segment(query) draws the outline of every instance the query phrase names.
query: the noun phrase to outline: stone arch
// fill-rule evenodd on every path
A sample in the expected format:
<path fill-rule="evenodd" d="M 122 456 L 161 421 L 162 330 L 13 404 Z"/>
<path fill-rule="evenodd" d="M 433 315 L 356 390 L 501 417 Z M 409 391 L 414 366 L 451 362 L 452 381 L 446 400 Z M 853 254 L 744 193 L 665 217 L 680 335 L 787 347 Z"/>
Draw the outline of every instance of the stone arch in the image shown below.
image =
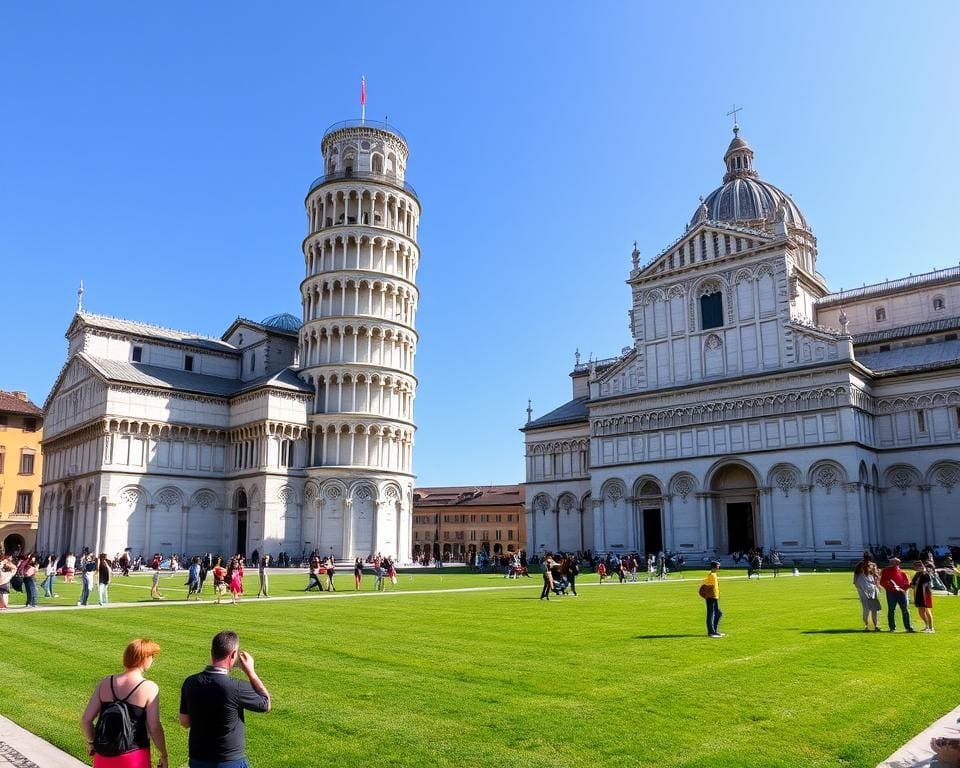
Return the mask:
<path fill-rule="evenodd" d="M 675 496 L 679 496 L 682 503 L 687 502 L 688 498 L 697 492 L 698 488 L 698 483 L 696 477 L 688 472 L 679 472 L 672 477 L 669 483 L 670 493 Z"/>
<path fill-rule="evenodd" d="M 767 486 L 782 493 L 784 497 L 787 497 L 797 489 L 801 483 L 802 474 L 798 467 L 791 463 L 777 463 L 769 471 L 767 475 Z"/>
<path fill-rule="evenodd" d="M 908 489 L 920 484 L 921 473 L 913 466 L 905 463 L 901 463 L 889 467 L 884 474 L 884 485 L 889 489 L 896 489 L 905 494 Z"/>

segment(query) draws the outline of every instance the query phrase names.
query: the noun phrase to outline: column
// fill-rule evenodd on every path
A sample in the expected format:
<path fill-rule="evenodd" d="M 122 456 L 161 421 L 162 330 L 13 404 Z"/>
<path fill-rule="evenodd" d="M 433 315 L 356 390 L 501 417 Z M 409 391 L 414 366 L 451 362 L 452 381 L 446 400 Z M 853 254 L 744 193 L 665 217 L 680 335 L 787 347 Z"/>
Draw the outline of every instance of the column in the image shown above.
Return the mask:
<path fill-rule="evenodd" d="M 108 503 L 105 497 L 97 505 L 95 538 L 94 545 L 95 554 L 97 555 L 105 550 L 105 534 L 110 517 L 110 508 L 114 506 L 112 503 Z"/>
<path fill-rule="evenodd" d="M 814 560 L 816 556 L 817 543 L 815 523 L 811 501 L 812 485 L 800 485 L 799 490 L 801 494 L 803 512 L 804 516 L 804 532 L 807 545 L 813 547 Z"/>
<path fill-rule="evenodd" d="M 932 511 L 932 505 L 930 496 L 930 492 L 932 487 L 930 484 L 921 484 L 918 486 L 921 496 L 923 519 L 923 524 L 926 544 L 935 544 L 937 540 Z"/>
<path fill-rule="evenodd" d="M 642 552 L 638 538 L 638 526 L 637 522 L 639 501 L 636 497 L 628 496 L 624 500 L 628 513 L 627 528 L 628 547 L 630 551 Z M 646 546 L 646 542 L 644 542 L 644 547 Z"/>
<path fill-rule="evenodd" d="M 187 549 L 189 516 L 189 506 L 184 505 L 181 509 L 180 546 L 178 554 L 186 553 Z"/>
<path fill-rule="evenodd" d="M 763 547 L 768 551 L 776 547 L 776 540 L 774 516 L 772 505 L 772 487 L 760 487 L 758 490 L 758 499 L 761 524 L 761 539 L 763 543 Z"/>
<path fill-rule="evenodd" d="M 152 512 L 155 505 L 151 504 L 145 504 L 145 530 L 143 546 L 143 553 L 145 558 L 150 556 L 152 554 L 150 544 L 151 522 Z"/>
<path fill-rule="evenodd" d="M 709 508 L 710 500 L 709 494 L 703 493 L 697 493 L 696 498 L 699 506 L 699 510 L 701 521 L 700 546 L 705 553 L 709 552 L 712 548 L 712 534 L 710 522 Z"/>
<path fill-rule="evenodd" d="M 674 495 L 670 494 L 663 495 L 663 507 L 664 523 L 663 527 L 664 539 L 664 549 L 669 552 L 674 550 L 676 546 L 675 523 L 674 517 L 673 502 Z"/>

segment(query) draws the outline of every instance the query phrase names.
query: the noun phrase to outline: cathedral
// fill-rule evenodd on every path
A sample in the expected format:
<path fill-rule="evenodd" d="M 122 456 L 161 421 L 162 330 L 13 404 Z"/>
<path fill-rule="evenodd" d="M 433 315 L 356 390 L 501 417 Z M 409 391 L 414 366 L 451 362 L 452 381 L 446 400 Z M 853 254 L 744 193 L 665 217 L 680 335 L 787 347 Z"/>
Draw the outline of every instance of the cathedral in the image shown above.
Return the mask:
<path fill-rule="evenodd" d="M 527 543 L 531 552 L 587 549 L 602 553 L 674 551 L 700 559 L 763 546 L 797 558 L 856 558 L 868 545 L 960 545 L 960 516 L 953 490 L 960 480 L 960 270 L 955 267 L 832 293 L 817 268 L 817 241 L 798 204 L 754 169 L 754 153 L 737 126 L 725 154 L 722 184 L 698 203 L 682 235 L 646 264 L 635 247 L 629 274 L 631 343 L 619 356 L 573 366 L 571 400 L 525 425 Z"/>
<path fill-rule="evenodd" d="M 408 147 L 401 133 L 387 124 L 363 120 L 331 125 L 321 140 L 324 174 L 312 183 L 305 198 L 307 233 L 303 243 L 302 319 L 283 313 L 258 322 L 238 317 L 219 339 L 78 310 L 67 329 L 67 359 L 45 404 L 44 457 L 37 550 L 49 552 L 89 549 L 113 555 L 128 548 L 134 557 L 154 553 L 287 553 L 294 557 L 314 551 L 340 559 L 382 554 L 405 562 L 411 553 L 416 330 L 419 204 L 415 189 L 405 181 Z"/>

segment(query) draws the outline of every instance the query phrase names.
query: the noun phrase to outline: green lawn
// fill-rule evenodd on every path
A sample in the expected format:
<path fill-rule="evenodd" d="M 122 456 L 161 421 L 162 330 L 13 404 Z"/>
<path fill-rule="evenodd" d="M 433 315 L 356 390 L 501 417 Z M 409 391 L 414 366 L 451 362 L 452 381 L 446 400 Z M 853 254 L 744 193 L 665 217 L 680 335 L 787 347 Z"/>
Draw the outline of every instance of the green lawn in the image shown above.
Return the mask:
<path fill-rule="evenodd" d="M 487 586 L 489 590 L 281 601 L 245 600 L 241 606 L 179 605 L 27 613 L 19 610 L 0 616 L 0 712 L 77 756 L 83 755 L 78 717 L 97 678 L 117 669 L 122 648 L 133 636 L 152 636 L 164 649 L 150 676 L 159 682 L 172 766 L 186 766 L 186 737 L 176 722 L 180 682 L 205 664 L 211 635 L 222 628 L 236 628 L 275 700 L 271 714 L 248 716 L 248 749 L 256 768 L 318 766 L 579 766 L 872 766 L 956 704 L 960 678 L 953 645 L 960 626 L 960 598 L 939 598 L 934 605 L 938 634 L 864 633 L 859 629 L 859 605 L 847 573 L 721 581 L 724 639 L 707 640 L 696 581 L 594 586 L 597 576 L 583 575 L 581 596 L 539 601 L 539 580 L 507 581 L 500 576 L 428 572 L 401 576 L 395 592 Z M 119 579 L 110 591 L 113 600 L 146 599 L 149 576 Z M 271 592 L 277 596 L 302 595 L 305 576 L 273 576 Z M 72 604 L 80 588 L 58 582 L 59 603 Z M 183 576 L 164 578 L 164 592 L 180 595 Z M 336 577 L 341 591 L 353 586 L 351 573 Z"/>

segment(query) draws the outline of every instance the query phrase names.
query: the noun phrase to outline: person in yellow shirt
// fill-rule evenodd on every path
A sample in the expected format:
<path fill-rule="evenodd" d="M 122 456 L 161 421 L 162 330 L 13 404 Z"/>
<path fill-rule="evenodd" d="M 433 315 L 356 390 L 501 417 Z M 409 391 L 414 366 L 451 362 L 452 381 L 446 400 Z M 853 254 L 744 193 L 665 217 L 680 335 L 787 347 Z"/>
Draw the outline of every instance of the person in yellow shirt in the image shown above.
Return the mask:
<path fill-rule="evenodd" d="M 720 638 L 725 636 L 719 632 L 719 624 L 722 614 L 719 605 L 719 594 L 718 571 L 721 564 L 717 561 L 713 561 L 709 572 L 704 579 L 701 589 L 701 594 L 704 598 L 706 605 L 706 621 L 708 638 Z"/>

